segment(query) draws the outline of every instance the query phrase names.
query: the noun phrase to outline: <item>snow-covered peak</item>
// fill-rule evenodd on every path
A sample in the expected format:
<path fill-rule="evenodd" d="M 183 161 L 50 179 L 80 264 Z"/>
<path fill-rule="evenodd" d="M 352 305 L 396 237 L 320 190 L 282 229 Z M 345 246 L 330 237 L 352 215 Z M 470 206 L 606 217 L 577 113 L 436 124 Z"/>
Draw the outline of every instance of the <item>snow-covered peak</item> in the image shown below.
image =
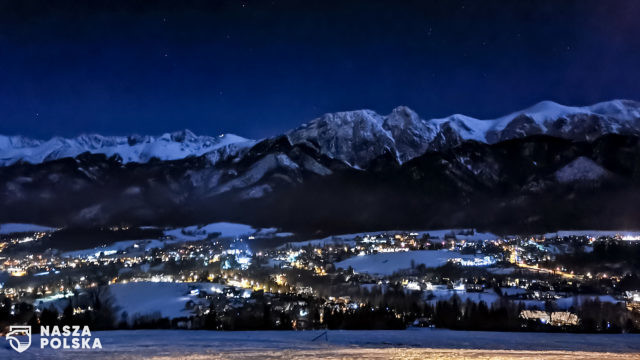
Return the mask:
<path fill-rule="evenodd" d="M 445 118 L 427 120 L 427 123 L 434 124 L 440 129 L 452 129 L 462 140 L 473 140 L 490 143 L 515 138 L 538 134 L 545 134 L 575 140 L 591 140 L 607 133 L 640 134 L 640 103 L 629 100 L 614 100 L 595 104 L 590 106 L 567 106 L 551 101 L 542 101 L 528 108 L 494 119 L 482 120 L 459 114 L 452 115 Z"/>
<path fill-rule="evenodd" d="M 104 154 L 109 157 L 116 155 L 120 157 L 124 163 L 135 162 L 146 162 L 153 158 L 164 160 L 174 160 L 192 156 L 199 156 L 227 146 L 233 145 L 239 148 L 252 146 L 256 142 L 231 134 L 224 134 L 216 137 L 204 136 L 198 136 L 188 130 L 183 130 L 176 132 L 164 134 L 158 137 L 133 135 L 129 136 L 104 136 L 96 134 L 84 134 L 74 138 L 67 138 L 55 137 L 47 141 L 35 140 L 17 136 L 0 136 L 0 165 L 6 166 L 21 161 L 35 164 L 67 157 L 75 157 L 83 153 Z"/>
<path fill-rule="evenodd" d="M 355 131 L 365 131 L 373 129 L 381 129 L 385 118 L 372 110 L 364 109 L 362 110 L 349 111 L 332 113 L 328 113 L 301 126 L 299 129 L 304 129 L 309 132 L 336 131 L 338 132 L 343 131 L 347 133 L 351 133 Z M 336 135 L 343 135 L 341 132 Z"/>
<path fill-rule="evenodd" d="M 586 108 L 593 113 L 614 118 L 620 120 L 635 120 L 640 119 L 640 102 L 629 100 L 618 99 L 616 100 L 601 102 L 588 107 Z"/>
<path fill-rule="evenodd" d="M 565 117 L 577 115 L 589 116 L 589 115 L 606 117 L 614 121 L 621 121 L 626 122 L 630 120 L 635 120 L 640 119 L 640 103 L 630 100 L 615 99 L 610 101 L 602 102 L 589 106 L 567 106 L 551 101 L 542 101 L 526 109 L 518 111 L 494 120 L 487 120 L 494 122 L 493 128 L 497 130 L 502 130 L 515 118 L 519 116 L 524 115 L 532 119 L 540 126 L 546 127 L 546 123 Z"/>
<path fill-rule="evenodd" d="M 448 117 L 425 120 L 407 106 L 398 106 L 387 115 L 381 115 L 371 110 L 363 110 L 329 113 L 312 120 L 285 134 L 292 144 L 305 144 L 325 155 L 342 161 L 356 168 L 366 168 L 372 160 L 386 154 L 392 155 L 401 163 L 421 155 L 427 151 L 434 151 L 454 147 L 467 140 L 491 143 L 538 134 L 542 134 L 575 140 L 591 140 L 608 133 L 640 135 L 640 103 L 629 100 L 614 100 L 587 106 L 566 106 L 550 101 L 542 101 L 528 108 L 494 119 L 479 119 L 457 113 Z M 56 137 L 46 141 L 29 139 L 19 136 L 0 136 L 0 166 L 13 164 L 18 161 L 37 163 L 67 157 L 74 157 L 85 152 L 104 154 L 108 156 L 118 155 L 125 162 L 145 162 L 153 158 L 164 160 L 173 160 L 195 155 L 211 154 L 212 161 L 221 157 L 220 152 L 226 157 L 238 154 L 256 142 L 230 133 L 216 137 L 198 136 L 187 129 L 156 137 L 135 135 L 124 137 L 91 134 L 69 139 Z"/>
<path fill-rule="evenodd" d="M 391 129 L 399 127 L 415 126 L 416 124 L 424 122 L 415 111 L 406 106 L 399 106 L 394 108 L 390 114 L 384 119 L 384 123 Z"/>
<path fill-rule="evenodd" d="M 434 119 L 429 120 L 428 123 L 433 124 L 440 132 L 444 128 L 449 128 L 454 131 L 464 140 L 474 140 L 482 142 L 487 142 L 486 137 L 487 132 L 494 126 L 494 122 L 486 120 L 481 120 L 461 114 L 455 114 L 447 117 L 446 118 Z"/>
<path fill-rule="evenodd" d="M 420 155 L 429 150 L 437 150 L 455 146 L 466 140 L 493 143 L 505 140 L 539 134 L 546 134 L 574 140 L 591 140 L 607 133 L 640 134 L 640 103 L 628 100 L 614 100 L 589 106 L 565 106 L 552 101 L 542 101 L 528 108 L 494 119 L 479 119 L 457 113 L 444 118 L 422 120 L 417 113 L 405 106 L 396 107 L 389 115 L 381 115 L 369 110 L 361 110 L 326 114 L 303 125 L 287 133 L 291 143 L 304 143 L 317 148 L 325 155 L 342 160 L 357 167 L 363 168 L 373 159 L 387 152 L 394 154 L 398 161 L 403 162 Z"/>
<path fill-rule="evenodd" d="M 343 161 L 359 168 L 381 154 L 387 149 L 395 148 L 392 133 L 383 127 L 385 118 L 371 110 L 358 110 L 356 111 L 330 113 L 313 120 L 287 133 L 289 139 L 293 144 L 303 143 L 318 149 L 323 154 Z"/>
<path fill-rule="evenodd" d="M 540 126 L 544 126 L 545 121 L 557 119 L 573 113 L 583 112 L 582 108 L 565 106 L 552 101 L 542 101 L 526 109 L 515 112 L 494 120 L 486 120 L 493 123 L 491 127 L 494 130 L 503 130 L 516 118 L 523 115 L 531 119 Z"/>

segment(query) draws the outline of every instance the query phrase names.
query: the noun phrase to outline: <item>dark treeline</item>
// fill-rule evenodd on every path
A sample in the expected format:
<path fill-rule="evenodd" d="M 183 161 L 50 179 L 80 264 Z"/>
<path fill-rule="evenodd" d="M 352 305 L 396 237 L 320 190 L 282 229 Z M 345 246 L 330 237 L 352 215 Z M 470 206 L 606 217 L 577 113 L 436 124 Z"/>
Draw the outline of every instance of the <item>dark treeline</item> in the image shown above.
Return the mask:
<path fill-rule="evenodd" d="M 551 324 L 536 320 L 521 318 L 524 304 L 504 299 L 488 306 L 485 302 L 462 301 L 457 295 L 446 301 L 426 301 L 412 294 L 393 290 L 383 293 L 372 292 L 376 301 L 347 306 L 342 303 L 325 303 L 311 297 L 296 295 L 283 295 L 276 300 L 263 295 L 250 299 L 253 301 L 229 306 L 215 306 L 214 300 L 207 309 L 200 309 L 199 315 L 173 319 L 164 318 L 157 314 L 139 315 L 130 316 L 114 307 L 106 288 L 100 287 L 89 290 L 89 306 L 82 310 L 72 307 L 71 300 L 61 313 L 52 306 L 39 311 L 26 303 L 13 304 L 6 298 L 0 302 L 0 327 L 10 324 L 30 324 L 36 333 L 41 325 L 87 325 L 93 330 L 130 329 L 192 329 L 225 330 L 355 329 L 403 329 L 409 326 L 427 326 L 460 330 L 503 331 L 585 332 L 598 333 L 640 332 L 640 315 L 627 310 L 624 304 L 601 302 L 597 298 L 572 306 L 568 311 L 578 316 L 579 321 L 576 325 L 562 324 Z M 550 313 L 559 310 L 549 301 L 543 309 L 536 309 Z"/>
<path fill-rule="evenodd" d="M 389 329 L 405 329 L 406 325 L 403 319 L 397 316 L 395 312 L 385 308 L 377 309 L 368 304 L 352 311 L 344 312 L 333 312 L 329 309 L 325 309 L 324 316 L 324 323 L 328 329 L 368 330 Z"/>
<path fill-rule="evenodd" d="M 571 307 L 568 311 L 577 315 L 579 319 L 578 325 L 553 325 L 536 320 L 524 320 L 520 315 L 525 308 L 523 303 L 505 300 L 494 303 L 490 306 L 482 301 L 478 303 L 468 300 L 463 303 L 457 295 L 446 301 L 438 301 L 433 309 L 432 316 L 430 323 L 436 327 L 460 330 L 507 331 L 581 332 L 598 333 L 640 332 L 640 317 L 626 309 L 623 303 L 615 303 L 602 302 L 597 299 L 584 301 L 580 306 Z M 559 310 L 549 301 L 542 310 L 549 313 Z"/>
<path fill-rule="evenodd" d="M 593 246 L 593 251 L 587 252 L 581 251 L 571 254 L 558 255 L 551 266 L 560 265 L 569 269 L 584 273 L 589 272 L 609 272 L 615 274 L 635 273 L 636 274 L 640 273 L 640 242 L 618 241 L 598 241 Z"/>
<path fill-rule="evenodd" d="M 0 303 L 0 328 L 10 324 L 24 324 L 31 325 L 34 333 L 39 332 L 40 326 L 71 325 L 89 326 L 91 330 L 109 330 L 113 329 L 116 322 L 115 316 L 116 312 L 111 298 L 106 287 L 95 287 L 87 291 L 88 306 L 85 310 L 74 309 L 70 301 L 61 313 L 53 306 L 39 310 L 32 305 L 24 302 L 14 304 L 7 298 L 2 299 Z"/>

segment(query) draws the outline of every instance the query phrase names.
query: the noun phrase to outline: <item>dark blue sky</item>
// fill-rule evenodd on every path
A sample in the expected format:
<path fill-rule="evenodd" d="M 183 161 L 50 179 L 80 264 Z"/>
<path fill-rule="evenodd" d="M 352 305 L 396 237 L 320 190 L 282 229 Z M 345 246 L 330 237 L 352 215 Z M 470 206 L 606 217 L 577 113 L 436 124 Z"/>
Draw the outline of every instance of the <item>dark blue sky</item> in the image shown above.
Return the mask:
<path fill-rule="evenodd" d="M 571 105 L 581 105 L 614 98 L 640 99 L 640 2 L 636 1 L 369 1 L 306 1 L 158 2 L 102 2 L 26 1 L 0 1 L 0 133 L 47 138 L 54 135 L 71 136 L 83 133 L 124 134 L 139 133 L 154 134 L 186 128 L 203 135 L 229 132 L 256 138 L 276 134 L 326 112 L 370 108 L 385 114 L 398 105 L 408 105 L 425 118 L 461 113 L 483 118 L 494 117 L 548 99 Z"/>

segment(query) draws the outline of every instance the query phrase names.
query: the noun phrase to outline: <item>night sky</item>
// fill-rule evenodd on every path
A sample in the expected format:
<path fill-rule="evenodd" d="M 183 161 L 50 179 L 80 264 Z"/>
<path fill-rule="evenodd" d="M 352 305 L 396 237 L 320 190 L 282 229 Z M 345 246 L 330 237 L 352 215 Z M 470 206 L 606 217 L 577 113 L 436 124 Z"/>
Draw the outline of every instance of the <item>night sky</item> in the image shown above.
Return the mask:
<path fill-rule="evenodd" d="M 614 98 L 640 99 L 640 1 L 438 1 L 434 2 L 366 1 L 279 1 L 185 2 L 13 1 L 0 0 L 0 134 L 48 138 L 55 135 L 74 136 L 82 133 L 123 134 L 155 134 L 187 128 L 199 134 L 235 133 L 246 137 L 259 138 L 277 134 L 327 112 L 369 108 L 385 114 L 397 105 L 408 105 L 424 118 L 441 117 L 457 112 L 481 118 L 496 117 L 547 99 L 570 105 L 583 105 Z"/>

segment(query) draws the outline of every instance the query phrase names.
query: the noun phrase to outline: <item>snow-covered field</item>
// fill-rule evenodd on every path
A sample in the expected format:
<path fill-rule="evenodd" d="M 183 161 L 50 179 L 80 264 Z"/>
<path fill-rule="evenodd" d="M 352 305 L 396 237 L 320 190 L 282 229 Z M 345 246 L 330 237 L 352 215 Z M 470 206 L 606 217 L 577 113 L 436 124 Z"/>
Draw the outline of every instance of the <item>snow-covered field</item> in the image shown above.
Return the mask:
<path fill-rule="evenodd" d="M 117 320 L 124 320 L 122 314 L 126 312 L 128 322 L 132 322 L 136 316 L 154 316 L 171 318 L 188 317 L 193 312 L 185 307 L 188 301 L 192 301 L 197 304 L 203 302 L 194 290 L 210 293 L 223 291 L 224 285 L 213 283 L 184 283 L 162 282 L 131 282 L 125 284 L 121 283 L 110 285 L 109 290 L 118 313 Z M 41 308 L 55 307 L 61 313 L 68 304 L 68 299 L 55 298 L 50 300 L 46 299 L 34 302 Z"/>
<path fill-rule="evenodd" d="M 628 236 L 635 237 L 640 236 L 640 231 L 614 230 L 561 230 L 551 233 L 544 233 L 545 238 L 561 237 L 578 236 L 607 237 L 621 236 L 622 237 Z"/>
<path fill-rule="evenodd" d="M 440 250 L 419 250 L 416 251 L 380 253 L 353 257 L 340 262 L 336 263 L 334 267 L 346 269 L 351 265 L 355 272 L 385 275 L 389 275 L 398 270 L 411 268 L 412 260 L 415 266 L 423 264 L 427 267 L 437 267 L 446 264 L 451 258 L 473 259 L 475 255 L 463 255 L 456 251 Z"/>
<path fill-rule="evenodd" d="M 141 251 L 156 248 L 162 248 L 166 245 L 175 242 L 171 240 L 161 241 L 163 240 L 149 239 L 143 239 L 139 240 L 133 240 L 119 241 L 107 246 L 104 246 L 87 249 L 66 252 L 61 255 L 64 257 L 98 257 L 102 253 L 105 255 L 113 254 L 119 251 L 136 248 Z"/>
<path fill-rule="evenodd" d="M 230 237 L 236 237 L 252 235 L 258 231 L 249 225 L 225 222 L 219 222 L 200 226 L 190 226 L 182 228 L 178 228 L 164 231 L 164 234 L 168 236 L 172 236 L 178 239 L 189 240 L 201 240 L 206 238 L 210 234 L 219 233 L 221 238 Z"/>
<path fill-rule="evenodd" d="M 63 256 L 70 257 L 88 257 L 92 256 L 97 257 L 101 253 L 110 254 L 129 249 L 138 250 L 147 250 L 155 248 L 163 248 L 168 245 L 194 241 L 200 241 L 205 239 L 211 235 L 217 235 L 217 238 L 224 239 L 229 239 L 252 236 L 261 237 L 285 237 L 292 236 L 292 233 L 280 232 L 275 228 L 256 229 L 248 225 L 225 222 L 218 222 L 200 226 L 195 225 L 186 227 L 164 230 L 164 235 L 171 238 L 166 240 L 148 239 L 119 241 L 107 246 L 98 247 L 87 249 L 72 251 L 63 253 Z"/>
<path fill-rule="evenodd" d="M 18 223 L 5 223 L 0 225 L 0 235 L 4 235 L 13 233 L 30 232 L 48 232 L 56 230 L 55 228 L 34 224 Z"/>
<path fill-rule="evenodd" d="M 444 285 L 435 285 L 424 292 L 425 299 L 434 305 L 441 300 L 449 300 L 456 294 L 462 302 L 470 301 L 478 303 L 482 301 L 489 305 L 497 301 L 501 298 L 493 289 L 486 289 L 481 292 L 468 292 L 464 290 L 450 289 Z M 553 300 L 558 310 L 568 310 L 573 306 L 579 306 L 586 301 L 593 301 L 597 299 L 601 302 L 616 303 L 624 302 L 609 295 L 596 295 L 583 294 L 567 297 L 563 297 Z M 527 300 L 514 299 L 511 301 L 523 303 L 527 308 L 532 308 L 545 309 L 545 300 L 525 299 Z M 513 288 L 500 288 L 504 295 L 515 295 L 527 293 L 526 289 L 511 287 Z"/>
<path fill-rule="evenodd" d="M 0 359 L 87 359 L 239 359 L 243 358 L 260 359 L 374 358 L 379 359 L 402 358 L 471 359 L 566 359 L 570 358 L 591 359 L 631 359 L 640 357 L 640 334 L 609 335 L 605 334 L 575 334 L 476 332 L 427 329 L 410 329 L 395 331 L 329 331 L 326 337 L 321 335 L 323 331 L 271 331 L 237 332 L 154 330 L 97 332 L 91 334 L 101 339 L 102 350 L 64 350 L 38 349 L 39 336 L 34 336 L 31 348 L 19 355 L 6 346 L 0 348 Z"/>
<path fill-rule="evenodd" d="M 572 296 L 560 298 L 553 301 L 559 310 L 569 310 L 573 306 L 578 306 L 586 301 L 590 301 L 599 300 L 600 302 L 617 303 L 623 302 L 622 300 L 618 300 L 613 297 L 609 295 L 575 295 L 577 296 Z M 521 302 L 528 308 L 532 308 L 545 309 L 545 300 L 513 300 L 516 301 Z"/>
<path fill-rule="evenodd" d="M 326 238 L 309 240 L 297 242 L 289 242 L 278 247 L 279 248 L 284 248 L 288 246 L 295 248 L 299 248 L 307 246 L 322 247 L 329 245 L 329 246 L 333 245 L 337 246 L 344 245 L 355 245 L 355 241 L 351 238 L 344 237 L 340 236 L 334 237 L 328 237 Z"/>
<path fill-rule="evenodd" d="M 363 238 L 367 236 L 371 237 L 383 235 L 391 235 L 407 233 L 417 234 L 418 237 L 428 234 L 431 238 L 444 239 L 446 236 L 455 235 L 456 239 L 460 240 L 475 241 L 492 240 L 500 238 L 498 235 L 486 232 L 478 232 L 473 229 L 442 229 L 438 230 L 395 230 L 377 231 L 357 233 L 334 235 L 323 238 L 297 242 L 291 242 L 280 247 L 288 246 L 299 247 L 311 245 L 318 246 L 322 246 L 326 244 L 333 244 L 352 243 L 357 236 Z"/>
<path fill-rule="evenodd" d="M 278 228 L 261 228 L 257 229 L 249 225 L 226 222 L 218 222 L 200 226 L 188 226 L 188 227 L 172 229 L 164 231 L 164 235 L 173 237 L 179 241 L 189 241 L 206 239 L 210 234 L 219 234 L 218 238 L 236 238 L 248 236 L 272 238 L 270 237 L 287 237 L 295 235 L 289 232 L 278 232 Z"/>
<path fill-rule="evenodd" d="M 136 315 L 147 315 L 158 314 L 162 317 L 175 318 L 193 315 L 190 310 L 186 309 L 185 306 L 188 301 L 192 301 L 196 303 L 200 302 L 200 298 L 197 297 L 195 292 L 191 293 L 192 290 L 204 291 L 211 293 L 223 290 L 223 285 L 212 283 L 183 283 L 153 282 L 136 282 L 124 284 L 114 284 L 109 286 L 110 293 L 112 295 L 119 312 L 119 319 L 121 319 L 121 314 L 126 312 L 128 316 L 128 321 L 132 321 Z"/>
<path fill-rule="evenodd" d="M 315 239 L 297 242 L 291 242 L 281 246 L 281 248 L 286 246 L 301 247 L 311 245 L 316 246 L 320 246 L 336 244 L 353 244 L 356 237 L 363 238 L 367 236 L 371 237 L 383 235 L 383 234 L 390 235 L 406 233 L 413 233 L 420 237 L 427 234 L 432 238 L 444 240 L 445 237 L 455 235 L 456 240 L 477 241 L 494 240 L 502 238 L 509 238 L 516 235 L 501 236 L 488 232 L 479 232 L 474 229 L 441 229 L 437 230 L 395 230 L 377 231 L 335 235 L 319 239 Z M 548 238 L 554 237 L 577 236 L 592 236 L 596 237 L 603 236 L 640 237 L 640 231 L 620 230 L 557 230 L 559 231 L 542 234 Z"/>
<path fill-rule="evenodd" d="M 501 297 L 492 290 L 487 290 L 483 292 L 474 292 L 458 291 L 451 289 L 447 289 L 446 286 L 440 286 L 432 290 L 424 292 L 426 299 L 433 305 L 442 300 L 446 301 L 450 299 L 455 295 L 457 295 L 463 303 L 469 300 L 473 302 L 478 303 L 482 301 L 489 305 L 499 300 Z"/>

